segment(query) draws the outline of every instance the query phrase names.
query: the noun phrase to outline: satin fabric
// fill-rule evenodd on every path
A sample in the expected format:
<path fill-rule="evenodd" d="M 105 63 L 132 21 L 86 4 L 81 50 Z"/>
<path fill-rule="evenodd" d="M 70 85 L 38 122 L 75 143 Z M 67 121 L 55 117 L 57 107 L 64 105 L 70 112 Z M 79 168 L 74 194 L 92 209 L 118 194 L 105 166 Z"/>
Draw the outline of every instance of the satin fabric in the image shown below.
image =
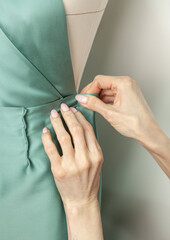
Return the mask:
<path fill-rule="evenodd" d="M 8 0 L 0 1 L 0 239 L 5 240 L 63 240 L 67 239 L 67 228 L 65 214 L 62 202 L 51 172 L 50 162 L 44 150 L 41 138 L 42 130 L 44 126 L 48 127 L 51 132 L 52 138 L 60 154 L 62 154 L 61 148 L 58 142 L 50 120 L 50 112 L 54 107 L 58 112 L 62 102 L 75 107 L 80 111 L 92 125 L 97 138 L 98 138 L 95 122 L 95 113 L 81 106 L 75 99 L 76 91 L 68 39 L 67 25 L 64 7 L 62 0 L 34 1 Z M 99 202 L 101 207 L 102 173 L 101 175 L 98 196 Z M 59 113 L 67 130 L 69 132 L 65 124 L 60 112 Z"/>

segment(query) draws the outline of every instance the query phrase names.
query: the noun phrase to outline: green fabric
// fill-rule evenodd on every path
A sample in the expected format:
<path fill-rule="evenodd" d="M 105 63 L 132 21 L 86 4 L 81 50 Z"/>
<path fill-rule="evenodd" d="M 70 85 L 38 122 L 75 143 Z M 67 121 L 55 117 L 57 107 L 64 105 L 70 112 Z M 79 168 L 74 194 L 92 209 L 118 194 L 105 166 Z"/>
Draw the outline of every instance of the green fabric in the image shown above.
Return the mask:
<path fill-rule="evenodd" d="M 74 106 L 80 111 L 92 125 L 97 138 L 97 132 L 95 122 L 95 113 L 81 106 L 75 99 L 76 91 L 69 46 L 65 12 L 62 0 L 50 0 L 46 1 L 34 0 L 25 1 L 21 0 L 2 0 L 0 3 L 0 239 L 5 240 L 63 240 L 67 239 L 67 233 L 66 220 L 62 202 L 58 191 L 56 187 L 50 167 L 50 162 L 44 150 L 41 139 L 42 128 L 45 126 L 51 130 L 52 138 L 61 154 L 61 150 L 50 121 L 50 111 L 54 108 L 59 111 L 61 102 Z M 101 205 L 101 193 L 102 177 L 101 175 L 98 196 Z"/>

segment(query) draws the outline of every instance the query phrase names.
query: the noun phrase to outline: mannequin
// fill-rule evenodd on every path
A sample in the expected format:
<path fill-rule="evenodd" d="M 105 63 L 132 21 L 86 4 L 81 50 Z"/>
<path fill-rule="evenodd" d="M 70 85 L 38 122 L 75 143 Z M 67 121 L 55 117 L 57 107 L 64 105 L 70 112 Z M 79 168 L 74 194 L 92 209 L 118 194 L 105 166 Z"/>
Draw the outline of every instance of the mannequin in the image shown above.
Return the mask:
<path fill-rule="evenodd" d="M 83 72 L 90 52 L 97 30 L 108 2 L 108 0 L 62 0 L 65 8 L 68 30 L 68 35 L 72 62 L 74 74 L 75 84 L 77 92 L 78 92 L 79 87 Z"/>

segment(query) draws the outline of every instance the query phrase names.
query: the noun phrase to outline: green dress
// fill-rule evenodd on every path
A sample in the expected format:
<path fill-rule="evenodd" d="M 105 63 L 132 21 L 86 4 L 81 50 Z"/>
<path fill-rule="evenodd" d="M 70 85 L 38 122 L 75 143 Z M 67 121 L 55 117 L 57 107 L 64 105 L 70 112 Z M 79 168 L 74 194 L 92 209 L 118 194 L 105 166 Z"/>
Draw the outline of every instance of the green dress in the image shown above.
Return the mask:
<path fill-rule="evenodd" d="M 67 26 L 64 6 L 62 0 L 31 0 L 27 1 L 21 0 L 1 0 L 0 3 L 0 240 L 63 240 L 67 239 L 67 228 L 65 214 L 62 202 L 51 172 L 49 159 L 44 150 L 41 138 L 42 130 L 44 126 L 49 127 L 54 142 L 61 154 L 61 149 L 58 142 L 50 120 L 50 111 L 54 108 L 59 111 L 61 102 L 63 102 L 80 110 L 93 127 L 97 138 L 94 112 L 82 107 L 75 99 L 76 91 L 68 39 Z M 98 195 L 99 202 L 101 205 L 101 177 Z"/>

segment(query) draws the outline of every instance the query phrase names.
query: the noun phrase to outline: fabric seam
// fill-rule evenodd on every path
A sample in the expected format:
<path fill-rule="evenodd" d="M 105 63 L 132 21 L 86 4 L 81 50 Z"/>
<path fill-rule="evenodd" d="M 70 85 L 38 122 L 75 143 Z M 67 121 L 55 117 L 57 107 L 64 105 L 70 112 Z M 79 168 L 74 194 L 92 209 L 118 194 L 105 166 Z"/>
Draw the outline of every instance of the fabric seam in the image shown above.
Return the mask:
<path fill-rule="evenodd" d="M 22 113 L 23 130 L 23 134 L 25 142 L 25 153 L 28 165 L 29 167 L 31 163 L 31 162 L 29 158 L 29 143 L 27 133 L 27 125 L 25 117 L 26 118 L 27 109 L 24 107 L 21 109 L 23 110 Z"/>

